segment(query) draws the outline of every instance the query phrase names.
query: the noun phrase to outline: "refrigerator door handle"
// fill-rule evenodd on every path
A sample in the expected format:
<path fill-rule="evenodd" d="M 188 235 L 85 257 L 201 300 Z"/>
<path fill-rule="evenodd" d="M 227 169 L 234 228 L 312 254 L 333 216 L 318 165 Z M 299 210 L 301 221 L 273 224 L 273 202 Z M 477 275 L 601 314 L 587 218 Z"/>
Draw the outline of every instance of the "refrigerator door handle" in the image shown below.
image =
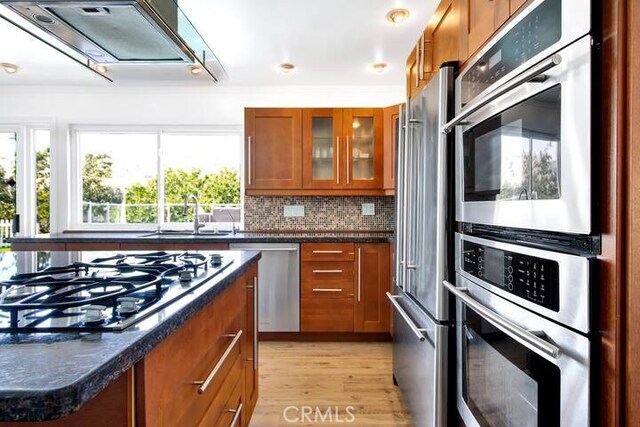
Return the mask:
<path fill-rule="evenodd" d="M 424 334 L 427 330 L 420 328 L 411 320 L 409 316 L 396 300 L 401 297 L 397 295 L 393 295 L 389 292 L 386 292 L 386 295 L 390 301 L 393 306 L 404 320 L 415 335 L 417 339 L 424 342 L 426 338 Z"/>

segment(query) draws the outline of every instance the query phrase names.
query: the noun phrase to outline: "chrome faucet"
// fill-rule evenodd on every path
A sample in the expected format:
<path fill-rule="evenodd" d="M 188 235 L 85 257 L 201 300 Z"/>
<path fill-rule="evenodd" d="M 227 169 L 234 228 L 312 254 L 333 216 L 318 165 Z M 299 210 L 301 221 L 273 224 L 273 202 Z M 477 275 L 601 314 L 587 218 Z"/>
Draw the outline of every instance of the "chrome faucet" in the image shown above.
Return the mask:
<path fill-rule="evenodd" d="M 184 199 L 184 205 L 183 214 L 186 215 L 188 208 L 188 203 L 190 199 L 193 199 L 195 203 L 194 217 L 193 224 L 193 234 L 199 234 L 200 230 L 204 225 L 199 222 L 198 214 L 199 210 L 199 203 L 197 197 L 193 194 L 187 194 Z"/>
<path fill-rule="evenodd" d="M 235 235 L 239 231 L 239 227 L 236 226 L 234 217 L 233 216 L 231 213 L 230 209 L 226 209 L 226 212 L 230 218 L 232 223 L 232 234 Z"/>

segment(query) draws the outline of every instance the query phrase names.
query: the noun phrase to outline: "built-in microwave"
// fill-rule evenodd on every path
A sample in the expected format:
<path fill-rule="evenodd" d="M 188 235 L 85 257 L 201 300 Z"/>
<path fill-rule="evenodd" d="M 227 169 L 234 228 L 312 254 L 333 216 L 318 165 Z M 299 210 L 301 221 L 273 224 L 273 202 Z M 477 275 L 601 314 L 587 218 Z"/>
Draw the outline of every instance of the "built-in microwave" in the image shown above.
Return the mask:
<path fill-rule="evenodd" d="M 589 3 L 584 1 L 543 0 L 532 3 L 522 17 L 504 30 L 496 41 L 483 50 L 456 80 L 456 117 L 444 127 L 445 131 L 456 130 L 456 220 L 460 222 L 574 234 L 588 234 L 592 233 L 591 100 L 592 40 L 589 31 Z"/>

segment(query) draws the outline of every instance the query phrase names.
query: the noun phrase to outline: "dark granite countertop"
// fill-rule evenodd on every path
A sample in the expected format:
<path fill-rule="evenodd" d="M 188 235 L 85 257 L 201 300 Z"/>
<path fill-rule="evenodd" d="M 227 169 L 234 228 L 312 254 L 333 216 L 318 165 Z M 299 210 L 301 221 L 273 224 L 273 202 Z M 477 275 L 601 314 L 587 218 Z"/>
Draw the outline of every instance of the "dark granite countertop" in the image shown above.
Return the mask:
<path fill-rule="evenodd" d="M 180 243 L 202 242 L 213 243 L 271 243 L 340 242 L 376 243 L 393 242 L 393 231 L 363 231 L 327 232 L 323 231 L 289 232 L 260 232 L 242 231 L 235 234 L 219 235 L 204 234 L 200 235 L 164 235 L 148 237 L 143 237 L 147 232 L 73 232 L 38 235 L 34 237 L 11 237 L 11 243 L 111 243 L 115 242 L 126 243 L 152 243 L 157 241 Z"/>
<path fill-rule="evenodd" d="M 157 345 L 235 281 L 247 270 L 250 263 L 260 258 L 260 252 L 244 251 L 225 251 L 223 256 L 233 258 L 233 263 L 204 286 L 195 288 L 193 292 L 121 332 L 50 334 L 0 334 L 0 421 L 38 421 L 60 418 L 77 410 L 146 355 Z"/>

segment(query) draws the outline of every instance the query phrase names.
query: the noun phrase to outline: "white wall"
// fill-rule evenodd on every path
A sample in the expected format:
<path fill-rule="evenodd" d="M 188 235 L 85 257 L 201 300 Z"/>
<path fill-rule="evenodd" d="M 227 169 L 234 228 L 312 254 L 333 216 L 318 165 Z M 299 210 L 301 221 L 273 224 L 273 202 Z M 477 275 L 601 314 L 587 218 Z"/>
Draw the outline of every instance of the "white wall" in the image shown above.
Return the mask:
<path fill-rule="evenodd" d="M 157 86 L 141 87 L 127 87 L 114 85 L 109 87 L 78 87 L 0 86 L 0 124 L 36 124 L 47 123 L 54 126 L 51 149 L 52 209 L 52 233 L 68 229 L 69 195 L 70 182 L 69 167 L 69 126 L 83 124 L 159 125 L 243 125 L 244 107 L 381 107 L 404 102 L 404 86 L 364 86 L 342 87 L 330 86 L 296 87 L 170 87 Z"/>
<path fill-rule="evenodd" d="M 83 124 L 157 124 L 238 125 L 243 123 L 243 107 L 380 107 L 400 103 L 404 98 L 404 86 L 360 87 L 223 87 L 117 87 L 15 87 L 5 86 L 0 88 L 0 120 L 32 118 L 53 118 L 60 123 Z"/>

